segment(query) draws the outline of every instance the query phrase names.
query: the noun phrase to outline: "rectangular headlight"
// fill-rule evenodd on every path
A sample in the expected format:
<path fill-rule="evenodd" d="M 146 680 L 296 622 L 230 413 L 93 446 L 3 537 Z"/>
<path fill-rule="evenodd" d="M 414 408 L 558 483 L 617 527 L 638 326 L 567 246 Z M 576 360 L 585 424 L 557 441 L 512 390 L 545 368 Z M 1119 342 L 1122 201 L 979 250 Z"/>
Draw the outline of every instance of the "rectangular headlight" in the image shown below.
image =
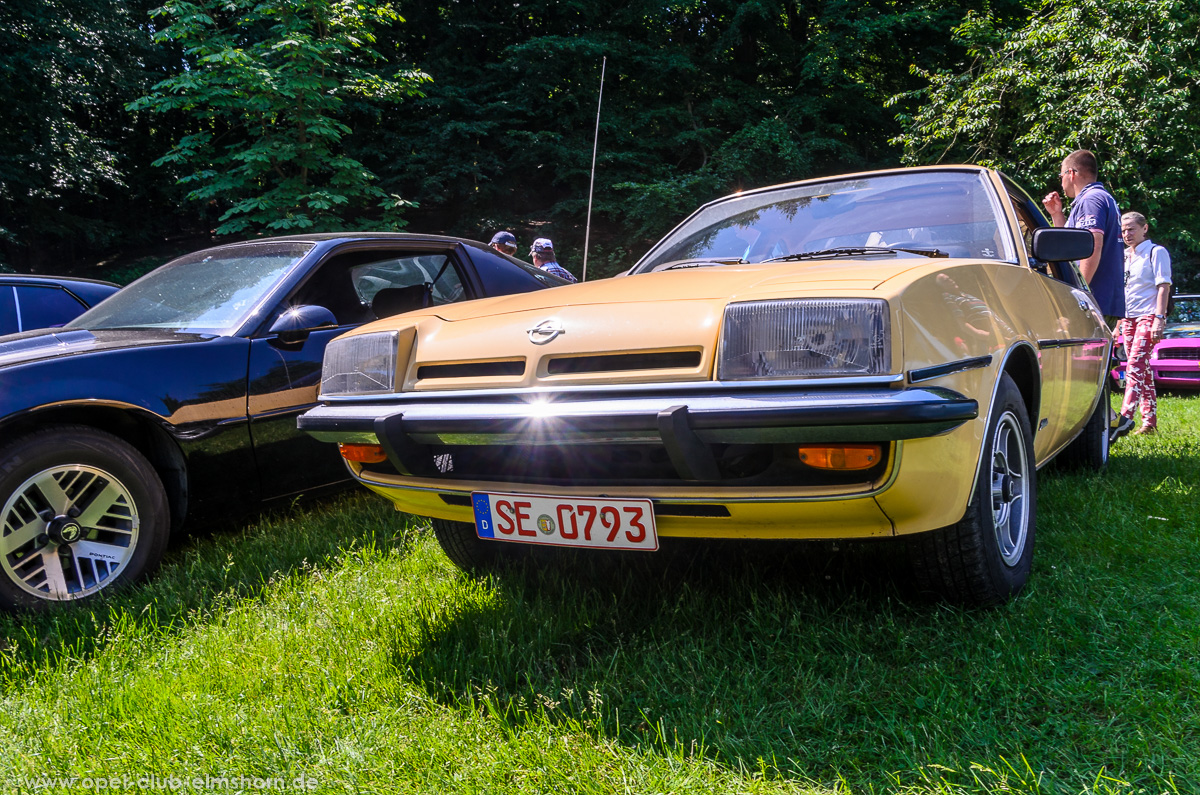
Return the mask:
<path fill-rule="evenodd" d="M 395 390 L 399 331 L 362 334 L 335 340 L 328 345 L 324 354 L 320 392 L 321 396 L 360 395 L 391 393 Z"/>
<path fill-rule="evenodd" d="M 728 305 L 725 312 L 718 372 L 718 380 L 731 380 L 889 374 L 891 367 L 890 321 L 887 302 L 877 299 L 794 299 L 790 300 L 741 302 Z"/>

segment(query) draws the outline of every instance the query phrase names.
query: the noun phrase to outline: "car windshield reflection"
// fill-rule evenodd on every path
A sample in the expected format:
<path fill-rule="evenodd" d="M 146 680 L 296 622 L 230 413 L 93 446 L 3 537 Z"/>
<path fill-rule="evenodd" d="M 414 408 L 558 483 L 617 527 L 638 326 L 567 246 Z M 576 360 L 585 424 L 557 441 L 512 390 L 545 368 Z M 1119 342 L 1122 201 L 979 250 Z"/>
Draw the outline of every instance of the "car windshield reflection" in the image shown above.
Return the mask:
<path fill-rule="evenodd" d="M 936 256 L 983 258 L 1015 262 L 1016 256 L 997 197 L 982 173 L 932 170 L 873 176 L 777 188 L 740 195 L 705 206 L 655 247 L 632 272 L 640 273 L 669 268 L 680 262 L 713 265 L 806 259 L 817 252 L 830 251 L 860 252 L 860 256 L 887 256 L 890 252 L 937 252 Z"/>
<path fill-rule="evenodd" d="M 262 302 L 275 284 L 288 273 L 313 246 L 306 243 L 277 243 L 246 244 L 194 253 L 173 261 L 142 277 L 65 326 L 85 329 L 152 328 L 181 332 L 227 334 L 238 330 Z"/>
<path fill-rule="evenodd" d="M 1195 324 L 1200 323 L 1200 298 L 1177 298 L 1174 303 L 1174 306 L 1170 315 L 1167 319 L 1167 324 Z"/>

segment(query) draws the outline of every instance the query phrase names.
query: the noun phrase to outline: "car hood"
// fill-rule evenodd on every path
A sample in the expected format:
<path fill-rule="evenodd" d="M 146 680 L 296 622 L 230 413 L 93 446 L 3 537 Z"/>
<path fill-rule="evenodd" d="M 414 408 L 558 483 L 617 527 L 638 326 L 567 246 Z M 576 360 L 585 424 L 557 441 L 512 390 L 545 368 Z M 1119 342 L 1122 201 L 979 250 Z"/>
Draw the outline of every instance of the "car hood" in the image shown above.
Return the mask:
<path fill-rule="evenodd" d="M 89 354 L 103 351 L 155 345 L 179 344 L 210 339 L 212 335 L 187 334 L 158 329 L 117 329 L 92 331 L 80 329 L 43 329 L 0 337 L 0 367 L 63 356 Z"/>
<path fill-rule="evenodd" d="M 435 315 L 443 321 L 455 322 L 505 314 L 580 306 L 651 303 L 664 300 L 689 301 L 719 300 L 723 302 L 766 299 L 812 291 L 822 293 L 871 291 L 902 273 L 927 266 L 932 260 L 922 257 L 909 258 L 820 261 L 793 263 L 768 263 L 690 268 L 598 280 L 528 293 L 443 305 L 409 313 L 408 317 Z M 376 331 L 391 326 L 390 319 L 363 326 L 362 332 Z M 943 267 L 958 261 L 938 258 L 932 261 Z"/>
<path fill-rule="evenodd" d="M 366 325 L 355 333 L 400 329 L 412 343 L 403 390 L 426 390 L 706 380 L 711 377 L 725 305 L 731 302 L 799 297 L 887 295 L 878 288 L 904 272 L 945 266 L 950 260 L 898 259 L 727 266 L 662 272 L 561 287 L 529 294 L 435 307 Z"/>

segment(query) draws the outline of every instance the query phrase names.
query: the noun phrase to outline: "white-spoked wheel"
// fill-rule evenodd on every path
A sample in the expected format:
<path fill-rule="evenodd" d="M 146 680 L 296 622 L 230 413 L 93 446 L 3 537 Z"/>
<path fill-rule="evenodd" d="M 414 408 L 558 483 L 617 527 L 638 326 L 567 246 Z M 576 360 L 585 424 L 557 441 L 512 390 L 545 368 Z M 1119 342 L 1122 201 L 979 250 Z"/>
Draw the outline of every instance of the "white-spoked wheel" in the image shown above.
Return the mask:
<path fill-rule="evenodd" d="M 13 583 L 37 598 L 60 601 L 85 597 L 103 588 L 129 561 L 136 547 L 140 523 L 136 507 L 127 488 L 112 474 L 91 466 L 67 465 L 45 469 L 26 480 L 8 499 L 0 514 L 0 567 Z"/>
<path fill-rule="evenodd" d="M 155 470 L 136 448 L 116 436 L 86 426 L 64 425 L 38 430 L 19 437 L 0 449 L 0 606 L 40 608 L 52 603 L 85 599 L 139 577 L 157 564 L 167 545 L 170 522 L 166 493 Z"/>

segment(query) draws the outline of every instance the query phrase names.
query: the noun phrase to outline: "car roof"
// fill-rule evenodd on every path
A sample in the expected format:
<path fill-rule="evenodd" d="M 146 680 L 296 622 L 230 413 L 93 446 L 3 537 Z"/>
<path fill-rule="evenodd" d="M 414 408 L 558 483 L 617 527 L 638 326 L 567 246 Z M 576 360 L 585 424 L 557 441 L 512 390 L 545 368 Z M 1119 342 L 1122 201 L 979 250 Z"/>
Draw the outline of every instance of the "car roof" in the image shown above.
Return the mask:
<path fill-rule="evenodd" d="M 329 232 L 281 236 L 259 237 L 245 240 L 224 242 L 189 252 L 183 256 L 190 256 L 206 251 L 242 246 L 286 243 L 291 242 L 316 244 L 334 242 L 386 242 L 441 243 L 449 246 L 463 245 L 489 251 L 488 245 L 480 241 L 460 237 L 431 234 L 402 232 Z"/>
<path fill-rule="evenodd" d="M 112 282 L 90 278 L 35 274 L 24 274 L 0 273 L 0 282 L 10 283 L 53 284 L 62 286 L 81 285 L 89 284 L 116 287 L 120 287 Z"/>

